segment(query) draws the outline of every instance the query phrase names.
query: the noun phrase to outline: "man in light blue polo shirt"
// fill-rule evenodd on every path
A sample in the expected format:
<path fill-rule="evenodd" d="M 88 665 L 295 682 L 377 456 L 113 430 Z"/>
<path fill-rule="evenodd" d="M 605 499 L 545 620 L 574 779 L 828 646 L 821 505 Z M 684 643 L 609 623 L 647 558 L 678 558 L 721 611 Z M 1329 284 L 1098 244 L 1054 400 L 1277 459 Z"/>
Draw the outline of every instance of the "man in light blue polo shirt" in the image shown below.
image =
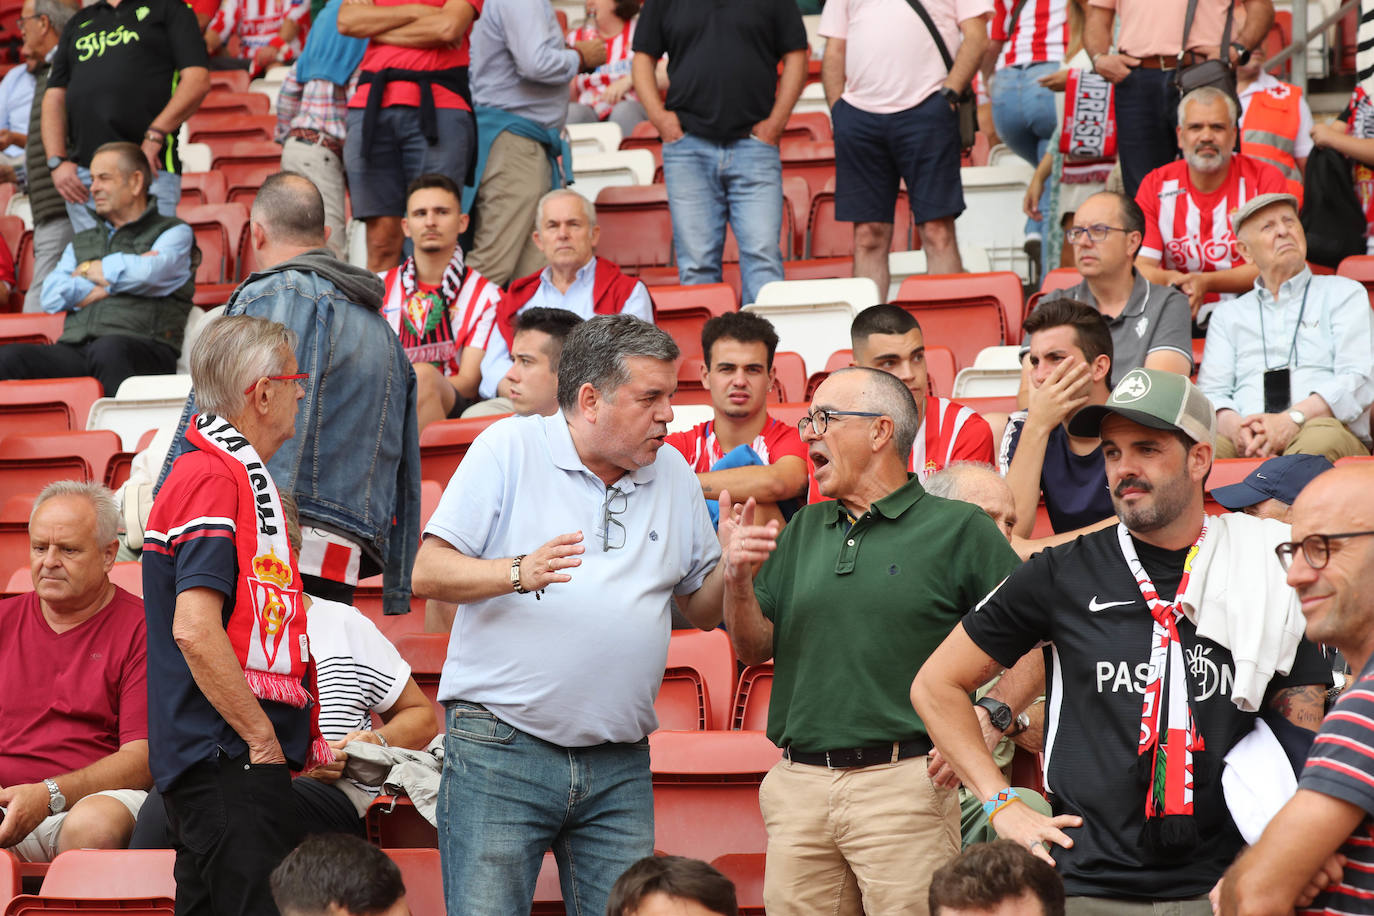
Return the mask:
<path fill-rule="evenodd" d="M 720 547 L 694 475 L 678 451 L 661 448 L 670 419 L 679 350 L 666 333 L 629 315 L 596 316 L 574 329 L 565 342 L 559 370 L 559 414 L 500 420 L 477 438 L 447 488 L 425 532 L 413 575 L 416 595 L 458 604 L 439 692 L 447 706 L 444 768 L 439 799 L 440 839 L 448 912 L 500 916 L 529 910 L 542 857 L 551 847 L 557 858 L 568 912 L 604 913 L 612 884 L 627 867 L 653 850 L 653 812 L 647 734 L 658 727 L 652 705 L 666 664 L 671 599 L 696 626 L 710 629 L 721 621 Z"/>

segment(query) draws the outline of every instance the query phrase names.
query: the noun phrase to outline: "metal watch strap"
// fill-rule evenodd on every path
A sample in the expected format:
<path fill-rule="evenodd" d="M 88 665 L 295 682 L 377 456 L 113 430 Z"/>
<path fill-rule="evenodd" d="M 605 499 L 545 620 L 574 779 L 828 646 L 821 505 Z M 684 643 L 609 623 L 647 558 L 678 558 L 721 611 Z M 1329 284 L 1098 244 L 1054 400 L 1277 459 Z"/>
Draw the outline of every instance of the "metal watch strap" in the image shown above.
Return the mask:
<path fill-rule="evenodd" d="M 520 594 L 526 594 L 531 590 L 524 588 L 521 582 L 520 564 L 527 555 L 520 555 L 513 558 L 511 565 L 510 574 L 512 588 L 515 593 Z"/>
<path fill-rule="evenodd" d="M 62 813 L 66 808 L 66 799 L 55 780 L 51 778 L 43 779 L 43 781 L 49 793 L 50 799 L 48 809 L 51 815 Z"/>

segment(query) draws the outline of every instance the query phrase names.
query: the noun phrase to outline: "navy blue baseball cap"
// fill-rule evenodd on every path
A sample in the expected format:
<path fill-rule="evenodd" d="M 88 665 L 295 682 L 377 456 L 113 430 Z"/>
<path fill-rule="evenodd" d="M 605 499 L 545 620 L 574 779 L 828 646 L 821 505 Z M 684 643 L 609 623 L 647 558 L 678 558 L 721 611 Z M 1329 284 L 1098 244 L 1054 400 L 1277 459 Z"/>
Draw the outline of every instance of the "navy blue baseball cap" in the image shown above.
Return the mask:
<path fill-rule="evenodd" d="M 1274 457 L 1264 462 L 1239 483 L 1217 488 L 1211 491 L 1212 498 L 1228 510 L 1238 511 L 1270 498 L 1291 505 L 1305 486 L 1317 476 L 1333 467 L 1332 462 L 1322 455 L 1294 454 Z"/>

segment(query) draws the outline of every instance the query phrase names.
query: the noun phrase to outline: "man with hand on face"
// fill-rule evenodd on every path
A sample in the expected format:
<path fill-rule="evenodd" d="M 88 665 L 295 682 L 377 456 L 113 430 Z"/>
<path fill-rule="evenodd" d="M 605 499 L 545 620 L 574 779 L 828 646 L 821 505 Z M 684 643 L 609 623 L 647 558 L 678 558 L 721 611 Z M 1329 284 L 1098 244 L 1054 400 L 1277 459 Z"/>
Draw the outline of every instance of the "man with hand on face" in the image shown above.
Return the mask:
<path fill-rule="evenodd" d="M 653 705 L 666 659 L 672 598 L 690 623 L 707 630 L 721 622 L 720 547 L 695 478 L 676 449 L 664 448 L 680 350 L 666 333 L 629 315 L 607 315 L 584 321 L 567 337 L 559 368 L 559 413 L 499 420 L 479 435 L 457 470 L 428 526 L 415 564 L 414 591 L 421 597 L 458 605 L 438 696 L 446 705 L 444 769 L 437 806 L 449 912 L 493 916 L 529 911 L 542 855 L 552 847 L 557 859 L 569 912 L 603 913 L 616 878 L 653 849 L 653 804 L 647 735 L 658 727 Z"/>
<path fill-rule="evenodd" d="M 1250 289 L 1259 271 L 1239 252 L 1227 216 L 1259 194 L 1285 192 L 1284 176 L 1268 162 L 1234 152 L 1239 112 L 1234 97 L 1212 86 L 1192 90 L 1178 105 L 1178 144 L 1184 156 L 1147 174 L 1135 197 L 1146 218 L 1145 237 L 1135 264 L 1151 283 L 1179 288 L 1187 297 L 1194 319 L 1204 327 L 1217 303 Z"/>
<path fill-rule="evenodd" d="M 702 328 L 702 344 L 705 362 L 701 380 L 711 393 L 714 419 L 668 437 L 666 442 L 679 450 L 696 473 L 714 520 L 718 515 L 719 494 L 727 488 L 738 501 L 752 498 L 760 505 L 764 520 L 776 518 L 782 521 L 791 516 L 807 483 L 806 452 L 796 429 L 771 417 L 766 410 L 767 394 L 775 378 L 773 359 L 779 338 L 770 322 L 747 311 L 713 317 Z"/>
<path fill-rule="evenodd" d="M 810 413 L 799 422 L 822 495 L 831 500 L 802 508 L 779 536 L 777 522 L 758 525 L 754 499 L 734 508 L 739 526 L 725 543 L 725 622 L 740 661 L 750 665 L 774 657 L 776 678 L 766 731 L 785 753 L 760 789 L 760 804 L 769 836 L 763 900 L 770 914 L 919 912 L 934 871 L 960 850 L 959 805 L 954 790 L 936 785 L 927 769 L 932 745 L 906 697 L 910 679 L 967 608 L 1018 564 L 1017 558 L 990 518 L 975 505 L 929 496 L 911 471 L 909 454 L 919 426 L 915 403 L 899 378 L 884 371 L 853 367 L 832 373 L 815 392 Z"/>
<path fill-rule="evenodd" d="M 994 829 L 1057 867 L 1066 885 L 1069 913 L 1142 912 L 1168 904 L 1170 912 L 1210 916 L 1209 892 L 1244 844 L 1221 789 L 1222 759 L 1254 726 L 1261 709 L 1312 732 L 1320 722 L 1330 670 L 1313 643 L 1298 640 L 1275 650 L 1294 604 L 1267 549 L 1284 537 L 1278 524 L 1241 515 L 1205 516 L 1203 483 L 1211 466 L 1214 413 L 1208 400 L 1184 376 L 1140 368 L 1125 375 L 1105 404 L 1085 407 L 1068 424 L 1071 435 L 1100 438 L 1109 487 L 1121 523 L 1039 552 L 970 610 L 916 676 L 910 695 L 941 753 L 983 802 Z M 1023 804 L 995 765 L 968 696 L 993 673 L 1047 643 L 1045 781 L 1055 816 L 1045 817 Z"/>
<path fill-rule="evenodd" d="M 1219 306 L 1209 329 L 1198 385 L 1217 407 L 1217 457 L 1256 457 L 1300 453 L 1324 455 L 1333 462 L 1342 457 L 1370 454 L 1370 407 L 1374 402 L 1374 322 L 1363 285 L 1346 277 L 1313 275 L 1306 263 L 1306 241 L 1294 197 L 1285 193 L 1256 196 L 1231 217 L 1241 253 L 1253 261 L 1260 274 L 1251 290 Z"/>
<path fill-rule="evenodd" d="M 438 173 L 419 176 L 409 187 L 402 227 L 414 244 L 414 255 L 381 275 L 386 288 L 382 313 L 396 332 L 416 373 L 419 428 L 460 413 L 476 398 L 483 358 L 493 336 L 496 313 L 502 298 L 501 289 L 465 263 L 458 241 L 469 220 L 461 211 L 461 188 L 450 178 Z"/>

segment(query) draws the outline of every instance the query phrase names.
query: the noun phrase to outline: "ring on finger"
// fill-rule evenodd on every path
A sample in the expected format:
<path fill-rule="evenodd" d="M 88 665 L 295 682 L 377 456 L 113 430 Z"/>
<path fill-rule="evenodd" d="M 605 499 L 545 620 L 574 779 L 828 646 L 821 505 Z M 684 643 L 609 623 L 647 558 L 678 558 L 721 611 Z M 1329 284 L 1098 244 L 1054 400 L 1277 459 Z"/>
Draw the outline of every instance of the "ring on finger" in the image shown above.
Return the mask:
<path fill-rule="evenodd" d="M 553 558 L 547 561 L 547 565 L 548 571 L 552 572 L 555 570 Z"/>

